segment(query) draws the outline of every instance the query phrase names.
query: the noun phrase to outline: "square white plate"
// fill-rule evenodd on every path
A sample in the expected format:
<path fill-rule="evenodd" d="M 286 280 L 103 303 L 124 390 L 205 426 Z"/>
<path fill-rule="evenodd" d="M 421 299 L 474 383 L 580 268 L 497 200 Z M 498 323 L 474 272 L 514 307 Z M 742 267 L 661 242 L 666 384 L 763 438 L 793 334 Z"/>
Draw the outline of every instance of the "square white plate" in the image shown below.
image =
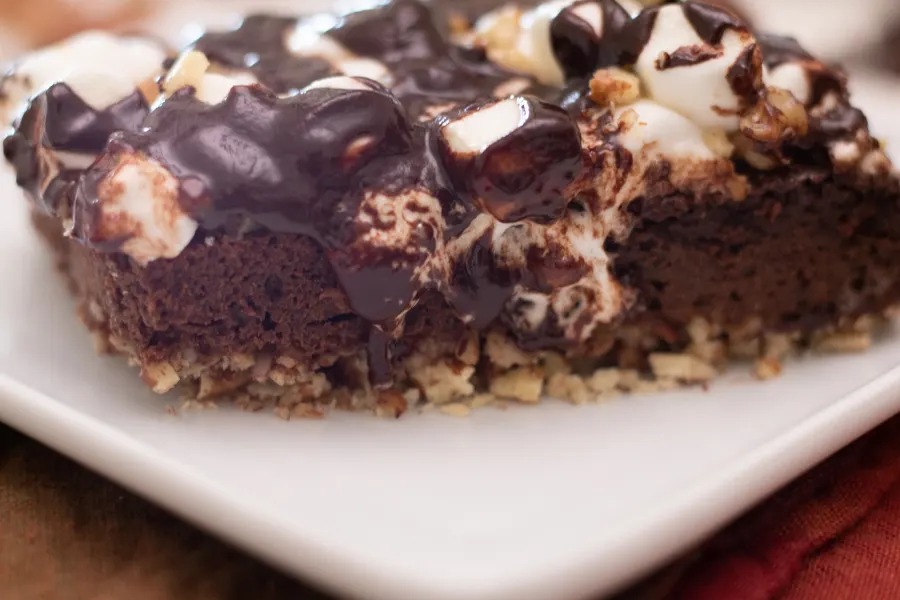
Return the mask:
<path fill-rule="evenodd" d="M 269 414 L 249 414 L 227 409 L 172 417 L 164 408 L 171 401 L 148 393 L 121 359 L 96 357 L 49 255 L 27 225 L 24 203 L 6 171 L 0 180 L 0 419 L 248 550 L 321 585 L 360 598 L 400 600 L 568 599 L 612 591 L 707 535 L 789 480 L 900 409 L 900 332 L 892 333 L 863 355 L 821 357 L 792 364 L 781 378 L 769 383 L 753 382 L 743 369 L 709 389 L 625 398 L 600 406 L 576 408 L 557 402 L 502 411 L 487 408 L 464 420 L 429 414 L 388 421 L 361 415 L 336 414 L 323 421 L 282 421 Z M 891 114 L 883 88 L 870 88 L 867 103 L 876 110 L 873 120 L 883 133 L 897 123 L 877 117 Z"/>

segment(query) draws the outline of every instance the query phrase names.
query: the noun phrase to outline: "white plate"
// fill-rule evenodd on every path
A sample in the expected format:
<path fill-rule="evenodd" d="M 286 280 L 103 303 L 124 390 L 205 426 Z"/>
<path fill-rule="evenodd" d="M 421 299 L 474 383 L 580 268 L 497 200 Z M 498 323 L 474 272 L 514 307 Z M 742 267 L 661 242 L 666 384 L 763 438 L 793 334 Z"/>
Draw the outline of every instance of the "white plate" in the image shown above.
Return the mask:
<path fill-rule="evenodd" d="M 622 399 L 602 406 L 577 408 L 551 401 L 536 408 L 486 409 L 465 420 L 427 414 L 391 421 L 340 413 L 320 422 L 282 422 L 270 414 L 248 414 L 226 409 L 179 416 L 166 414 L 166 402 L 143 389 L 135 372 L 118 359 L 96 357 L 48 254 L 27 226 L 23 201 L 4 172 L 0 192 L 0 419 L 256 554 L 321 585 L 360 598 L 400 600 L 565 599 L 612 591 L 695 543 L 789 480 L 900 409 L 900 332 L 892 333 L 864 355 L 822 357 L 793 364 L 780 379 L 765 384 L 751 381 L 745 369 L 704 392 L 697 390 Z M 867 87 L 872 106 L 892 110 L 882 87 Z M 894 125 L 883 111 L 872 118 L 886 130 Z"/>

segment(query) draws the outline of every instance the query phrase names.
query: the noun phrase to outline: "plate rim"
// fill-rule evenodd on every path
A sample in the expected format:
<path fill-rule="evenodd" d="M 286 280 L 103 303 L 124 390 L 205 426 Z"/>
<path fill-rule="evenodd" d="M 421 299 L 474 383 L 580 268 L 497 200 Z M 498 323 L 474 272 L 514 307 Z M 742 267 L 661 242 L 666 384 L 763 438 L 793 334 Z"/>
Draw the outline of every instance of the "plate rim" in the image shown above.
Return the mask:
<path fill-rule="evenodd" d="M 802 473 L 900 411 L 900 363 L 824 409 L 813 414 L 749 452 L 714 475 L 699 481 L 612 530 L 581 563 L 482 580 L 464 579 L 457 563 L 440 578 L 418 576 L 396 564 L 392 569 L 384 562 L 372 563 L 336 550 L 325 540 L 306 537 L 240 500 L 194 469 L 94 417 L 85 414 L 0 372 L 0 418 L 6 423 L 198 527 L 324 589 L 354 597 L 391 600 L 475 600 L 578 598 L 614 592 L 694 545 Z M 635 555 L 646 557 L 639 564 Z"/>

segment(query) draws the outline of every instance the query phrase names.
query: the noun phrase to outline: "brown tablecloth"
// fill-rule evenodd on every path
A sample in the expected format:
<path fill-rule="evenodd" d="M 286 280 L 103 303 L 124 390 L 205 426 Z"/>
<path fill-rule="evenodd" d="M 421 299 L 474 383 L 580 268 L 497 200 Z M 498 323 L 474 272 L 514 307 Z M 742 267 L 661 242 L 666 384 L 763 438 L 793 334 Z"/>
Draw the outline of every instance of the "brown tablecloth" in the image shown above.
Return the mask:
<path fill-rule="evenodd" d="M 226 600 L 325 600 L 329 598 L 222 544 L 28 438 L 0 424 L 0 599 L 20 600 Z M 896 417 L 792 484 L 689 555 L 624 594 L 615 600 L 868 600 L 900 598 L 900 417 Z"/>

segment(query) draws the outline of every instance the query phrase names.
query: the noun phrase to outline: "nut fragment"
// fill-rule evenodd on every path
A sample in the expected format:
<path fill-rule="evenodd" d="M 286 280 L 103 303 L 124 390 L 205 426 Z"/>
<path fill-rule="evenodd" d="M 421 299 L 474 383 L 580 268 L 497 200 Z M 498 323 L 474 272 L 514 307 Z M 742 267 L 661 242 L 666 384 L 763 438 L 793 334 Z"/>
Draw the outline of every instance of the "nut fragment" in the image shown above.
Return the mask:
<path fill-rule="evenodd" d="M 777 377 L 781 374 L 782 368 L 781 362 L 778 359 L 769 357 L 762 357 L 755 362 L 754 375 L 761 380 L 769 380 Z"/>
<path fill-rule="evenodd" d="M 673 379 L 688 382 L 697 382 L 708 381 L 718 376 L 718 371 L 711 365 L 694 356 L 683 354 L 652 353 L 648 358 L 652 371 L 657 378 L 664 379 Z"/>
<path fill-rule="evenodd" d="M 172 365 L 168 362 L 147 363 L 141 366 L 141 377 L 146 384 L 150 386 L 153 391 L 160 394 L 168 392 L 178 384 L 180 377 Z"/>
<path fill-rule="evenodd" d="M 591 399 L 588 389 L 588 387 L 583 378 L 573 375 L 562 373 L 556 373 L 550 377 L 547 383 L 546 393 L 551 396 L 563 399 L 577 405 L 586 404 Z"/>
<path fill-rule="evenodd" d="M 192 86 L 197 88 L 210 65 L 208 58 L 201 52 L 194 50 L 190 50 L 181 55 L 172 66 L 162 82 L 162 88 L 167 97 L 186 86 Z"/>
<path fill-rule="evenodd" d="M 540 401 L 544 380 L 543 374 L 539 369 L 532 367 L 518 367 L 492 379 L 490 386 L 490 393 L 503 398 L 515 399 L 524 402 L 535 403 Z"/>
<path fill-rule="evenodd" d="M 590 82 L 590 96 L 593 101 L 601 105 L 612 104 L 618 106 L 630 104 L 640 99 L 640 79 L 634 75 L 616 67 L 596 70 Z"/>
<path fill-rule="evenodd" d="M 376 399 L 374 411 L 376 415 L 380 417 L 398 418 L 407 410 L 408 404 L 405 396 L 395 389 L 381 391 Z"/>
<path fill-rule="evenodd" d="M 861 352 L 870 348 L 872 340 L 870 333 L 847 332 L 845 333 L 835 333 L 824 336 L 815 343 L 815 349 L 820 352 L 841 353 Z"/>
<path fill-rule="evenodd" d="M 600 394 L 610 392 L 617 389 L 621 381 L 622 373 L 621 369 L 610 368 L 596 370 L 586 382 L 589 389 L 594 392 Z"/>
<path fill-rule="evenodd" d="M 210 398 L 223 395 L 238 389 L 252 380 L 249 372 L 242 372 L 238 373 L 230 372 L 206 372 L 200 375 L 199 389 L 197 393 L 197 399 L 201 399 Z"/>
<path fill-rule="evenodd" d="M 466 404 L 456 402 L 448 404 L 441 405 L 439 409 L 442 414 L 455 417 L 464 417 L 469 416 L 471 410 Z"/>
<path fill-rule="evenodd" d="M 443 404 L 461 397 L 471 396 L 474 392 L 474 388 L 470 380 L 474 372 L 474 367 L 458 364 L 452 365 L 446 362 L 439 362 L 434 364 L 420 366 L 410 372 L 410 376 L 421 389 L 423 394 L 428 401 L 435 404 Z"/>

